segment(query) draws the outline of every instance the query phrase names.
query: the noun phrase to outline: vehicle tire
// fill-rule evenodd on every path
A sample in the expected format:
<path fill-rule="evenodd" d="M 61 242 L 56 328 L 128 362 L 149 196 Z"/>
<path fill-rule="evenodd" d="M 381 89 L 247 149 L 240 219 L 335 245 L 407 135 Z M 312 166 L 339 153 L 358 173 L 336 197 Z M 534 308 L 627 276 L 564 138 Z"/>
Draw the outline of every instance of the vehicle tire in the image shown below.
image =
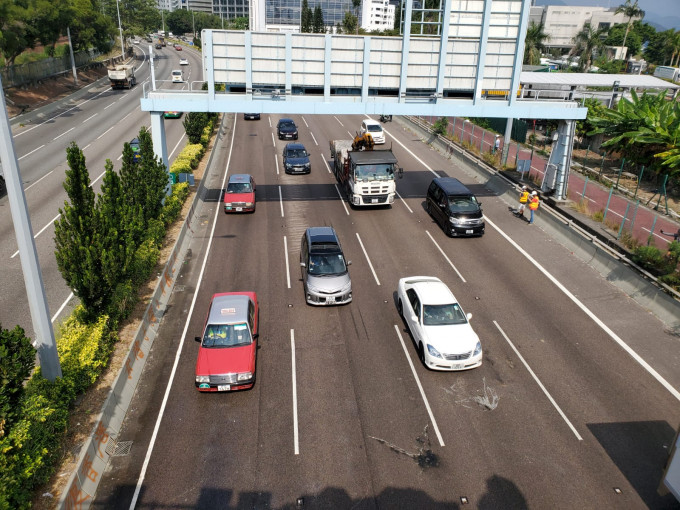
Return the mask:
<path fill-rule="evenodd" d="M 424 347 L 422 343 L 420 343 L 418 349 L 418 355 L 421 362 L 425 365 L 425 360 Z"/>
<path fill-rule="evenodd" d="M 432 216 L 432 210 L 431 205 L 429 201 L 426 201 L 426 211 L 428 214 L 428 215 Z"/>
<path fill-rule="evenodd" d="M 402 300 L 400 299 L 398 299 L 398 304 L 397 306 L 399 315 L 402 319 L 404 318 L 403 313 L 403 307 Z"/>

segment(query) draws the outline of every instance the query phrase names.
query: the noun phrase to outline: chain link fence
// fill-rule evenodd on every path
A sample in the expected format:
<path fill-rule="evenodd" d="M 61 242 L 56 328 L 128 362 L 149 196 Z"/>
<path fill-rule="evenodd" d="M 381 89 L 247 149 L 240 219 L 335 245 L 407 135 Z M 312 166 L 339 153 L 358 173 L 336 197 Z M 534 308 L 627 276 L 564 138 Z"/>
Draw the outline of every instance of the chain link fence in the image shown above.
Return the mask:
<path fill-rule="evenodd" d="M 17 87 L 66 72 L 71 71 L 71 65 L 70 56 L 67 54 L 59 58 L 50 58 L 25 64 L 0 68 L 0 74 L 2 77 L 3 88 Z M 89 64 L 100 54 L 92 50 L 80 52 L 74 54 L 75 63 L 76 67 L 81 67 Z"/>

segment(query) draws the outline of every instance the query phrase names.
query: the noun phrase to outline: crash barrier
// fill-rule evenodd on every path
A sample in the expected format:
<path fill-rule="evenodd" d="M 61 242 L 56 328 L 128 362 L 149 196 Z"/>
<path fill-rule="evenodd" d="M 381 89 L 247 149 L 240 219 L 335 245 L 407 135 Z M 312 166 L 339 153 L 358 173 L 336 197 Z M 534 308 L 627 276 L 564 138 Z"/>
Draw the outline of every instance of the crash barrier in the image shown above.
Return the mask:
<path fill-rule="evenodd" d="M 587 232 L 563 211 L 558 211 L 544 201 L 536 213 L 537 219 L 560 233 L 558 240 L 612 283 L 646 309 L 651 311 L 662 321 L 671 328 L 680 331 L 680 295 L 668 286 L 662 284 L 653 276 L 622 255 L 614 252 L 609 248 L 594 234 Z M 503 176 L 501 172 L 488 165 L 447 138 L 433 134 L 429 124 L 415 117 L 398 117 L 423 140 L 442 153 L 464 165 L 465 169 L 471 172 L 491 190 L 510 205 L 515 205 L 517 201 L 517 190 L 515 184 Z"/>
<path fill-rule="evenodd" d="M 194 197 L 191 208 L 179 233 L 171 254 L 153 293 L 141 323 L 136 333 L 122 368 L 115 380 L 89 437 L 82 448 L 75 468 L 60 498 L 58 508 L 70 510 L 89 510 L 102 475 L 111 456 L 117 453 L 118 448 L 122 446 L 118 444 L 118 435 L 158 330 L 191 240 L 192 225 L 199 216 L 198 211 L 204 202 L 200 199 L 205 193 L 204 182 L 212 163 L 213 149 L 209 157 L 204 176 Z M 222 129 L 222 123 L 217 129 Z"/>

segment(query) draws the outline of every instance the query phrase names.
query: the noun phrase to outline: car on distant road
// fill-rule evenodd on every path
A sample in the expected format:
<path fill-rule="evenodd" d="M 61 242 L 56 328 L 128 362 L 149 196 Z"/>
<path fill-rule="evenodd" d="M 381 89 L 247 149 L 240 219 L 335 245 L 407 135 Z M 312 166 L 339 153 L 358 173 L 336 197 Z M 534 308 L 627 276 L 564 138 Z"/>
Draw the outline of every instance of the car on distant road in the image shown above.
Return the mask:
<path fill-rule="evenodd" d="M 164 118 L 169 119 L 174 119 L 179 118 L 182 116 L 182 112 L 174 111 L 167 111 L 165 112 L 164 113 Z"/>
<path fill-rule="evenodd" d="M 294 174 L 298 173 L 303 174 L 307 174 L 311 172 L 311 163 L 309 158 L 309 154 L 306 150 L 303 144 L 297 143 L 287 143 L 283 152 L 283 162 L 285 173 L 290 174 Z"/>
<path fill-rule="evenodd" d="M 182 51 L 182 46 L 178 44 L 175 44 L 174 47 L 175 50 L 178 51 Z"/>
<path fill-rule="evenodd" d="M 248 389 L 254 386 L 256 375 L 256 364 L 257 342 L 259 335 L 259 307 L 256 292 L 227 292 L 213 295 L 201 336 L 194 337 L 200 345 L 195 370 L 195 385 L 200 392 L 221 392 Z"/>
<path fill-rule="evenodd" d="M 310 305 L 320 306 L 346 304 L 352 301 L 352 287 L 348 267 L 352 262 L 346 260 L 338 237 L 334 229 L 327 227 L 311 227 L 306 230 L 301 242 L 300 261 L 303 285 L 306 302 Z"/>
<path fill-rule="evenodd" d="M 176 82 L 182 83 L 184 80 L 183 74 L 182 70 L 172 70 L 171 77 L 172 75 L 172 82 L 174 83 L 178 83 Z"/>
<path fill-rule="evenodd" d="M 244 113 L 244 120 L 260 120 L 260 113 Z"/>
<path fill-rule="evenodd" d="M 385 136 L 383 128 L 380 122 L 371 119 L 367 119 L 362 122 L 360 130 L 360 134 L 362 137 L 366 133 L 370 134 L 375 144 L 385 144 Z"/>
<path fill-rule="evenodd" d="M 406 323 L 412 335 L 420 360 L 429 370 L 456 371 L 472 369 L 481 366 L 483 353 L 480 340 L 470 325 L 471 314 L 465 314 L 462 308 L 451 291 L 438 277 L 415 276 L 400 279 L 398 283 L 397 296 L 397 307 L 400 315 Z"/>
<path fill-rule="evenodd" d="M 162 49 L 163 46 L 159 43 L 156 43 L 155 46 L 156 49 Z"/>
<path fill-rule="evenodd" d="M 293 120 L 288 118 L 283 118 L 278 121 L 277 126 L 277 134 L 279 139 L 289 139 L 298 140 L 298 129 Z"/>
<path fill-rule="evenodd" d="M 230 176 L 224 195 L 224 209 L 225 213 L 236 212 L 254 212 L 256 208 L 256 199 L 255 195 L 256 189 L 256 185 L 252 176 L 248 174 L 234 174 Z"/>
<path fill-rule="evenodd" d="M 189 65 L 188 59 L 186 58 L 180 58 L 179 63 L 179 65 Z"/>

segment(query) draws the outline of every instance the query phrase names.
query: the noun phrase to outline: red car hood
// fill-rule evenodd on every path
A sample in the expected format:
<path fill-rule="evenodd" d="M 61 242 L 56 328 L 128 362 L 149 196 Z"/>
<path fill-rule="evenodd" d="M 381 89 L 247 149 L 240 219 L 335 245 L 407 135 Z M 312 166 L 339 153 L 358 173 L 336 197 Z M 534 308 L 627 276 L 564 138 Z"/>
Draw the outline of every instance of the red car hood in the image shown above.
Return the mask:
<path fill-rule="evenodd" d="M 255 194 L 252 192 L 248 193 L 226 193 L 224 196 L 224 203 L 243 202 L 254 202 L 255 198 Z"/>
<path fill-rule="evenodd" d="M 254 373 L 255 367 L 255 363 L 256 341 L 249 345 L 237 347 L 215 348 L 205 348 L 200 345 L 196 367 L 196 375 L 215 375 L 250 371 Z"/>

